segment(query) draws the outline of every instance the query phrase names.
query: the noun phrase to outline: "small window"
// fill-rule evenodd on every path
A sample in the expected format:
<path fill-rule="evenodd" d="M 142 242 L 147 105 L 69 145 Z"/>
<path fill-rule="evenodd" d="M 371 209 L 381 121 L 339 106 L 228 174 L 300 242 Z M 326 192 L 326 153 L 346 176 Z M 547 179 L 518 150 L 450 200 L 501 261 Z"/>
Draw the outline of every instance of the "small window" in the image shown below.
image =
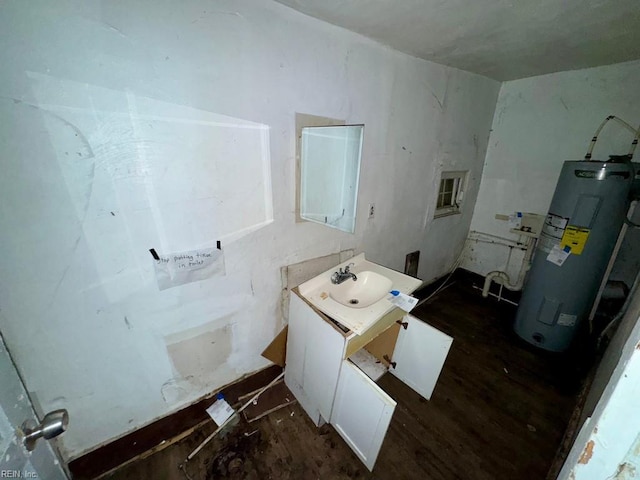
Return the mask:
<path fill-rule="evenodd" d="M 434 217 L 438 217 L 453 214 L 460 213 L 461 206 L 465 185 L 467 171 L 450 171 L 448 172 L 442 172 L 436 205 L 436 208 Z"/>

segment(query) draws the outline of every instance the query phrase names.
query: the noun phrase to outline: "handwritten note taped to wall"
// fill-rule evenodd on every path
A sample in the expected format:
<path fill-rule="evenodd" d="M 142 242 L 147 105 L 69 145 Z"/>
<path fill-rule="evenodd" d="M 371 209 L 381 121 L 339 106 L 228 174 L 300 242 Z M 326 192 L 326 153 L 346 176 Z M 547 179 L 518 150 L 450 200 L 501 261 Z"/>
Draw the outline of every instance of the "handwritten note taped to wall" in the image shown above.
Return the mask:
<path fill-rule="evenodd" d="M 159 255 L 158 259 L 154 260 L 156 277 L 159 289 L 164 290 L 172 287 L 206 279 L 216 275 L 225 275 L 224 263 L 224 259 L 222 250 L 215 248 L 208 248 L 177 253 L 166 255 Z"/>

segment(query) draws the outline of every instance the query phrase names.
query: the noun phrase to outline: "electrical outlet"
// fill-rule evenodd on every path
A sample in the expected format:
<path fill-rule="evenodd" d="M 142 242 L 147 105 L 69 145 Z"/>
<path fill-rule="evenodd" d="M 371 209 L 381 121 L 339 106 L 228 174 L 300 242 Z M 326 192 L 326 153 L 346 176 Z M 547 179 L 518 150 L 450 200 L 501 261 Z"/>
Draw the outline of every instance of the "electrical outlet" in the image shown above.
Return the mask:
<path fill-rule="evenodd" d="M 374 218 L 375 212 L 375 204 L 370 202 L 368 212 L 368 217 L 369 219 Z"/>

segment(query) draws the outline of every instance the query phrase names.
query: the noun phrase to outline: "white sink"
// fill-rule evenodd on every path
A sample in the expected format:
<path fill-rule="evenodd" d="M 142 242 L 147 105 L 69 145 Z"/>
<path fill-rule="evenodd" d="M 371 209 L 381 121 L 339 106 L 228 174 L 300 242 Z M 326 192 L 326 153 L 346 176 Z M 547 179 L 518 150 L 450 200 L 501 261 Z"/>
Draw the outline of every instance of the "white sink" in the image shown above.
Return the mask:
<path fill-rule="evenodd" d="M 422 284 L 421 280 L 415 278 L 366 260 L 365 255 L 360 254 L 342 263 L 302 284 L 298 288 L 299 293 L 310 303 L 319 310 L 357 334 L 362 334 L 384 315 L 392 310 L 394 306 L 388 299 L 390 290 L 396 290 L 402 293 L 409 294 L 414 291 Z M 330 281 L 333 273 L 348 266 L 350 264 L 350 271 L 357 276 L 357 280 L 348 279 L 337 286 Z"/>
<path fill-rule="evenodd" d="M 350 278 L 340 284 L 331 286 L 329 293 L 330 297 L 341 304 L 351 308 L 365 308 L 385 297 L 390 292 L 393 282 L 387 277 L 371 271 L 365 271 L 358 274 L 356 281 Z"/>

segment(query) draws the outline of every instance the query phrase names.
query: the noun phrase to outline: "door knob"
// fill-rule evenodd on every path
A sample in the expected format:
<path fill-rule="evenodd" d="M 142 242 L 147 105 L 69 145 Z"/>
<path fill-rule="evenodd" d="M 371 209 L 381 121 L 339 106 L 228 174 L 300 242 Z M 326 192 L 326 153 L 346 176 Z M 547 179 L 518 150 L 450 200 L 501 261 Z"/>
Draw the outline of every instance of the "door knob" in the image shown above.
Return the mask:
<path fill-rule="evenodd" d="M 36 424 L 34 420 L 27 420 L 23 423 L 21 428 L 23 435 L 22 441 L 26 449 L 30 451 L 34 450 L 36 442 L 39 438 L 43 438 L 47 440 L 54 438 L 66 431 L 68 426 L 69 418 L 68 412 L 65 408 L 49 412 L 45 415 L 40 424 Z"/>

